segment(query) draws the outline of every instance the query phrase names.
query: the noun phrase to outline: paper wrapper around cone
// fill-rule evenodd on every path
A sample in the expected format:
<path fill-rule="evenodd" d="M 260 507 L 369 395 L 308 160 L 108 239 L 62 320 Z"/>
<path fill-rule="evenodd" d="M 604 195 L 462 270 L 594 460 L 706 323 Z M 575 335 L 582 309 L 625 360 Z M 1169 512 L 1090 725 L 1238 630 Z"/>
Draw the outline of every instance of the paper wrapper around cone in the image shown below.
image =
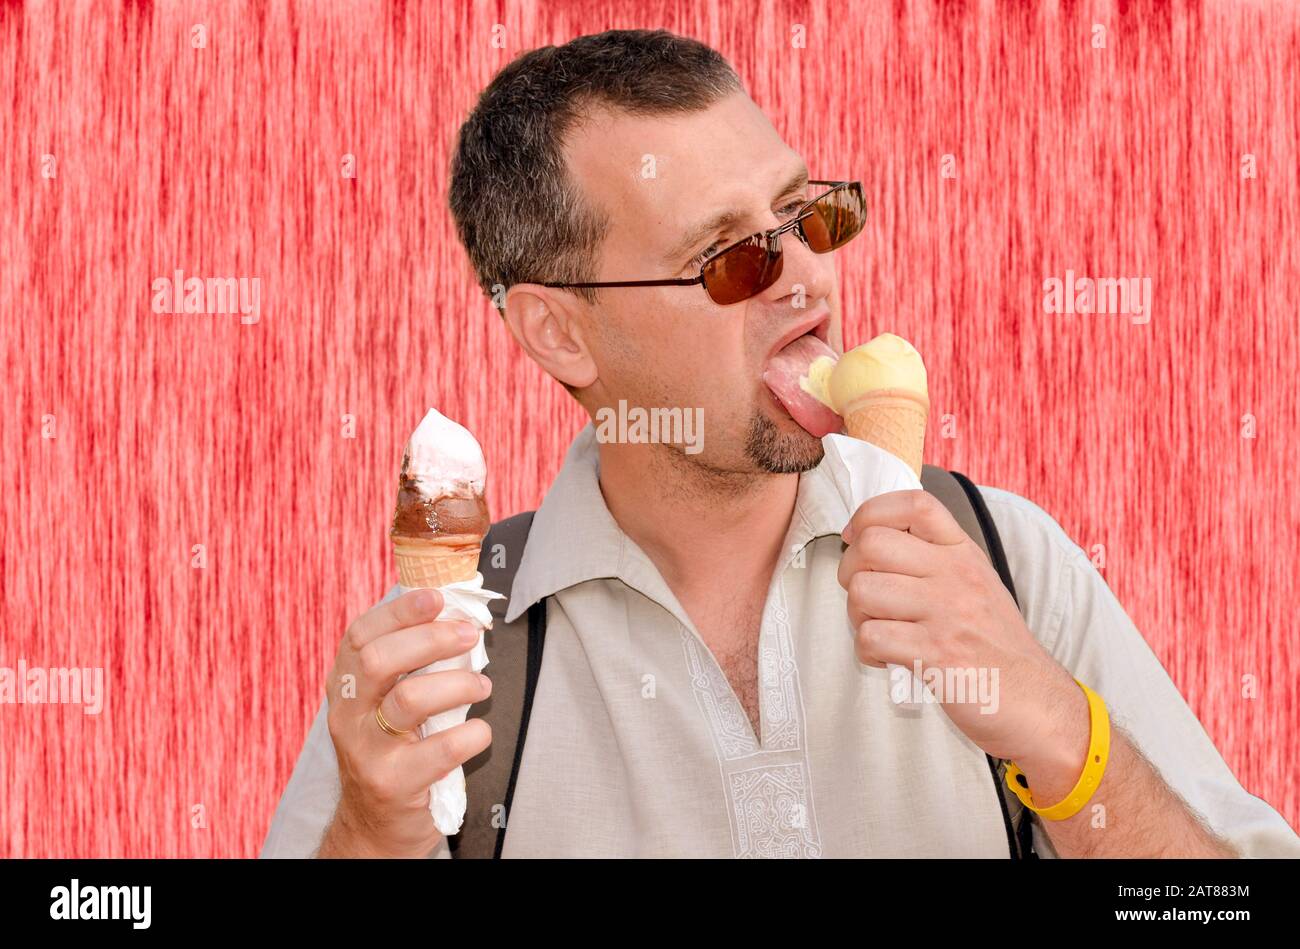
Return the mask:
<path fill-rule="evenodd" d="M 905 389 L 880 389 L 871 391 L 849 405 L 843 415 L 846 432 L 854 438 L 870 443 L 903 460 L 919 478 L 923 464 L 922 458 L 929 407 L 928 395 Z M 900 707 L 911 710 L 919 708 L 919 704 L 910 699 L 898 700 L 891 691 L 891 698 Z M 906 668 L 890 663 L 888 667 L 891 676 Z M 915 677 L 905 676 L 909 683 Z"/>
<path fill-rule="evenodd" d="M 417 675 L 454 669 L 467 669 L 479 673 L 488 663 L 483 631 L 493 625 L 487 602 L 504 596 L 482 587 L 483 577 L 477 570 L 482 537 L 478 535 L 458 535 L 453 537 L 430 539 L 394 537 L 393 541 L 399 574 L 399 595 L 415 588 L 440 588 L 445 604 L 437 621 L 466 620 L 479 629 L 478 641 L 471 650 L 455 657 L 435 662 L 410 674 Z M 446 836 L 460 831 L 467 807 L 466 788 L 463 768 L 459 766 L 431 786 L 429 808 L 438 830 Z M 471 707 L 467 704 L 433 715 L 417 728 L 420 739 L 464 722 Z"/>
<path fill-rule="evenodd" d="M 930 402 L 926 395 L 906 389 L 881 389 L 869 392 L 848 406 L 842 414 L 846 432 L 853 437 L 869 442 L 900 458 L 908 464 L 919 477 L 922 470 L 922 456 Z"/>

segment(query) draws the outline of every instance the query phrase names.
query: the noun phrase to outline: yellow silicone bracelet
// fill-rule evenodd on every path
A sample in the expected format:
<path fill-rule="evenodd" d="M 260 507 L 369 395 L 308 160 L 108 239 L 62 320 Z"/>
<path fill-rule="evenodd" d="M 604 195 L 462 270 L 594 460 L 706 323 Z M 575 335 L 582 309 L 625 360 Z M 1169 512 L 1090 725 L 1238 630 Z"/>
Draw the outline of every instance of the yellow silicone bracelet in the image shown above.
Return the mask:
<path fill-rule="evenodd" d="M 1067 819 L 1078 813 L 1092 796 L 1101 782 L 1109 755 L 1110 733 L 1108 713 L 1102 698 L 1076 678 L 1076 682 L 1088 698 L 1091 728 L 1089 748 L 1082 773 L 1077 783 L 1064 800 L 1050 807 L 1040 808 L 1034 805 L 1030 789 L 1022 771 L 1013 762 L 1008 762 L 1005 778 L 1007 785 L 1027 808 L 1047 820 L 1058 821 Z"/>

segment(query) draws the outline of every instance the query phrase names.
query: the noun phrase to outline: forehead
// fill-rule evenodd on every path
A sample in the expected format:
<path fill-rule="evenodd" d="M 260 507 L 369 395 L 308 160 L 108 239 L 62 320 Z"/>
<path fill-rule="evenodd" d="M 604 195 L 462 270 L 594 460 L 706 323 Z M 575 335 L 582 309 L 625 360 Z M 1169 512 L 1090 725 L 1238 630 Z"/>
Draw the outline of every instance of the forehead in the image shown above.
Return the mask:
<path fill-rule="evenodd" d="M 609 257 L 641 257 L 666 251 L 692 226 L 719 212 L 732 210 L 762 215 L 794 172 L 803 167 L 802 158 L 783 141 L 764 113 L 741 91 L 693 113 L 641 116 L 601 110 L 591 113 L 566 139 L 565 154 L 569 172 L 588 200 L 607 214 L 612 225 L 604 250 Z"/>

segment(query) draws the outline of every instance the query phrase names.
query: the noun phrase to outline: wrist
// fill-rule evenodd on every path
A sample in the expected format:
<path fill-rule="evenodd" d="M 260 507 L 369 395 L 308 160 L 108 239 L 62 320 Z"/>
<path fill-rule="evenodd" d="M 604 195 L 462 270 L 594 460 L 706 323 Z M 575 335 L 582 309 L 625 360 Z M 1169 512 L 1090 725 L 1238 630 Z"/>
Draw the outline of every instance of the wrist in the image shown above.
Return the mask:
<path fill-rule="evenodd" d="M 431 853 L 437 842 L 413 847 L 395 845 L 390 842 L 376 838 L 345 806 L 340 805 L 323 838 L 317 856 L 323 858 L 356 858 L 365 859 L 422 858 Z"/>
<path fill-rule="evenodd" d="M 1090 708 L 1087 696 L 1073 679 L 1068 679 L 1065 690 L 1054 706 L 1058 711 L 1053 717 L 1054 727 L 1033 747 L 1013 761 L 1023 773 L 1032 791 L 1035 806 L 1046 807 L 1056 804 L 1068 796 L 1082 775 L 1087 759 L 1091 735 Z"/>

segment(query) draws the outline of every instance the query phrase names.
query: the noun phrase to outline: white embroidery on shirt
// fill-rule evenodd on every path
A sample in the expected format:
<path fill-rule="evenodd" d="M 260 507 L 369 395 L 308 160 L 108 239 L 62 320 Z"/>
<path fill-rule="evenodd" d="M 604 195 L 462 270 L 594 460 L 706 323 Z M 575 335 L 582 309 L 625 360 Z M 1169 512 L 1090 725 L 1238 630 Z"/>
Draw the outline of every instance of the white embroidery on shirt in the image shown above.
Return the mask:
<path fill-rule="evenodd" d="M 807 750 L 803 740 L 803 712 L 798 673 L 782 582 L 777 584 L 770 633 L 761 630 L 759 652 L 760 722 L 768 743 L 760 747 L 745 712 L 717 663 L 687 626 L 680 625 L 685 660 L 697 701 L 707 719 L 724 781 L 736 857 L 819 857 L 822 851 L 811 796 Z"/>
<path fill-rule="evenodd" d="M 743 858 L 808 858 L 821 856 L 821 849 L 812 826 L 807 805 L 807 776 L 805 767 L 793 764 L 781 766 L 763 766 L 729 774 L 730 796 L 735 808 L 739 838 L 736 856 Z"/>
<path fill-rule="evenodd" d="M 801 741 L 802 723 L 797 706 L 799 702 L 797 672 L 794 656 L 793 640 L 786 611 L 778 605 L 773 611 L 775 636 L 761 647 L 760 684 L 763 696 L 760 705 L 766 739 L 765 749 L 772 750 L 784 749 L 799 750 Z"/>
<path fill-rule="evenodd" d="M 698 641 L 688 628 L 680 626 L 688 669 L 697 699 L 710 723 L 715 743 L 724 759 L 734 759 L 752 754 L 758 750 L 748 719 L 716 662 L 702 653 Z"/>

